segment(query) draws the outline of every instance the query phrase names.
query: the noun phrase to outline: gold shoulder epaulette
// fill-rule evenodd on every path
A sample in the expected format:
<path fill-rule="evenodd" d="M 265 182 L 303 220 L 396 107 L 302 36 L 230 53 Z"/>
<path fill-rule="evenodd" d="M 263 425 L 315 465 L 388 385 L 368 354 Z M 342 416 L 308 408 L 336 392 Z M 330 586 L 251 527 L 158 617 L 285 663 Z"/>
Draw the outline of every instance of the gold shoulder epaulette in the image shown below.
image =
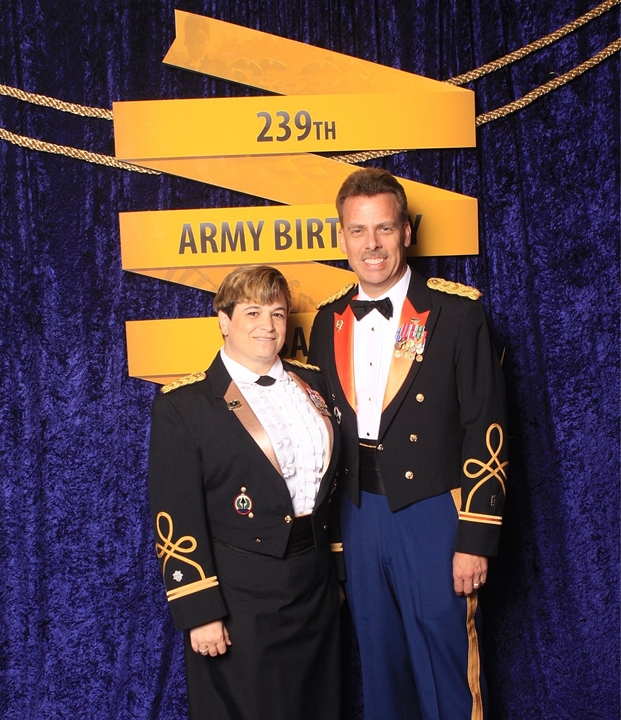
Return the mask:
<path fill-rule="evenodd" d="M 317 309 L 332 303 L 341 298 L 346 294 L 353 288 L 355 287 L 355 283 L 349 283 L 344 287 L 339 290 L 328 298 L 322 301 L 317 305 Z"/>
<path fill-rule="evenodd" d="M 481 291 L 471 286 L 465 285 L 460 283 L 454 282 L 439 278 L 430 278 L 427 282 L 428 287 L 435 290 L 468 298 L 472 300 L 478 300 L 482 295 Z"/>
<path fill-rule="evenodd" d="M 315 365 L 310 364 L 299 361 L 293 359 L 285 358 L 283 362 L 305 369 L 320 372 L 320 367 Z"/>
<path fill-rule="evenodd" d="M 168 393 L 181 387 L 199 382 L 206 378 L 206 373 L 201 371 L 201 372 L 194 373 L 180 378 L 160 388 L 162 393 Z"/>

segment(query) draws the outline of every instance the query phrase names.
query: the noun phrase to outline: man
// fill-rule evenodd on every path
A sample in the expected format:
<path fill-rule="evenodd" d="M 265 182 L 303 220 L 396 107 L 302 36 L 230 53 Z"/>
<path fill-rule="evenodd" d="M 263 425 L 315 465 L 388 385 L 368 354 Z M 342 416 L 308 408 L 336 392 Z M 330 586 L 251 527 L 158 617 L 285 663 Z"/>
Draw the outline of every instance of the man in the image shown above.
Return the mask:
<path fill-rule="evenodd" d="M 309 358 L 328 378 L 342 435 L 341 520 L 347 581 L 346 590 L 360 646 L 365 719 L 402 720 L 470 720 L 484 717 L 485 691 L 480 664 L 478 590 L 487 580 L 487 558 L 497 552 L 506 477 L 506 416 L 503 378 L 476 289 L 436 279 L 427 282 L 407 266 L 405 252 L 412 240 L 405 193 L 398 181 L 385 170 L 369 168 L 352 173 L 337 195 L 340 246 L 360 281 L 321 305 L 313 329 Z"/>

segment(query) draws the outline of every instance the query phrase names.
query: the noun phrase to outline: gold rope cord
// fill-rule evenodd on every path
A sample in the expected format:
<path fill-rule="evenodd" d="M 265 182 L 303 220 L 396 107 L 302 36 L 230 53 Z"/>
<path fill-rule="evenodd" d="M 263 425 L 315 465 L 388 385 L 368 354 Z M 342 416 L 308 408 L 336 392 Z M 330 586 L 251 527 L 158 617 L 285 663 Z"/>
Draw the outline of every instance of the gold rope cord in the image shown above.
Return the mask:
<path fill-rule="evenodd" d="M 591 58 L 564 74 L 559 76 L 528 93 L 520 99 L 512 102 L 495 110 L 476 116 L 476 127 L 491 121 L 499 119 L 517 110 L 524 108 L 535 100 L 569 82 L 598 64 L 621 48 L 621 39 L 615 41 Z M 370 151 L 334 156 L 331 159 L 353 164 L 372 159 L 376 159 L 406 152 L 406 150 L 387 150 L 385 151 Z"/>
<path fill-rule="evenodd" d="M 556 41 L 621 3 L 621 0 L 606 0 L 590 11 L 556 31 L 509 54 L 469 72 L 445 81 L 454 85 L 462 85 L 508 65 Z M 621 39 L 615 41 L 591 58 L 564 74 L 540 86 L 519 99 L 499 108 L 476 117 L 476 127 L 498 119 L 525 107 L 537 99 L 569 82 L 598 64 L 621 48 Z M 113 157 L 66 146 L 58 145 L 15 134 L 0 127 L 0 139 L 22 147 L 66 156 L 107 166 L 148 174 L 161 174 L 157 171 L 122 162 Z M 111 110 L 64 102 L 47 96 L 30 93 L 0 83 L 0 95 L 10 96 L 23 101 L 86 117 L 112 120 L 113 114 Z M 386 150 L 382 151 L 369 151 L 332 156 L 334 160 L 352 164 L 399 154 L 407 150 Z"/>
<path fill-rule="evenodd" d="M 547 35 L 542 38 L 485 65 L 461 75 L 446 80 L 447 83 L 454 85 L 462 85 L 506 66 L 560 39 L 619 4 L 621 0 L 606 0 L 590 11 L 556 31 Z"/>
<path fill-rule="evenodd" d="M 113 157 L 66 146 L 54 144 L 31 138 L 18 135 L 10 132 L 3 128 L 0 128 L 0 139 L 25 148 L 66 156 L 89 162 L 147 174 L 160 174 L 159 172 L 120 161 Z"/>
<path fill-rule="evenodd" d="M 22 90 L 2 84 L 0 84 L 0 95 L 6 95 L 30 103 L 51 108 L 65 112 L 81 116 L 113 120 L 113 111 L 100 108 L 93 108 L 77 104 L 64 102 L 57 99 L 42 95 L 26 92 Z"/>
<path fill-rule="evenodd" d="M 609 57 L 615 52 L 621 49 L 621 39 L 618 39 L 609 45 L 593 57 L 564 74 L 555 78 L 525 95 L 521 98 L 493 111 L 477 116 L 476 121 L 477 127 L 490 121 L 498 119 L 507 115 L 528 105 L 540 97 L 556 89 L 569 82 Z"/>

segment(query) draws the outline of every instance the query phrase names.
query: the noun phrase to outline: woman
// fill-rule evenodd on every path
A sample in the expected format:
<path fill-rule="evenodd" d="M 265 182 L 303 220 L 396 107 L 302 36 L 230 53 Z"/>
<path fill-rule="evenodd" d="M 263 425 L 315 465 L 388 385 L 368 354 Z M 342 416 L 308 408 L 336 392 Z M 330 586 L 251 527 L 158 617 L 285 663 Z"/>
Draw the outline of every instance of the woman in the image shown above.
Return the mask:
<path fill-rule="evenodd" d="M 153 404 L 149 467 L 149 485 L 158 556 L 176 629 L 184 630 L 189 709 L 192 720 L 336 720 L 339 715 L 339 642 L 337 586 L 327 531 L 329 510 L 335 485 L 339 433 L 323 398 L 329 398 L 326 382 L 318 372 L 279 360 L 278 354 L 284 344 L 290 294 L 285 278 L 274 267 L 239 267 L 226 277 L 214 301 L 225 343 L 209 369 L 166 386 Z"/>

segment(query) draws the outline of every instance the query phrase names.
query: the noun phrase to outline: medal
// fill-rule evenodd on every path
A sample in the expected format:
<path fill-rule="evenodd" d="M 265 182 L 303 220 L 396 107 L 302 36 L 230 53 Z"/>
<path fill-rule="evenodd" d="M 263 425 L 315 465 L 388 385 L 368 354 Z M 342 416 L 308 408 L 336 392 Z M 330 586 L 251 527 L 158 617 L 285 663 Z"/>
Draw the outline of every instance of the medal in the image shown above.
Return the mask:
<path fill-rule="evenodd" d="M 425 326 L 420 324 L 420 318 L 411 318 L 411 322 L 402 324 L 398 329 L 395 338 L 395 350 L 394 355 L 397 359 L 402 357 L 408 360 L 416 358 L 419 363 L 423 360 L 422 355 L 425 347 L 426 335 Z"/>
<path fill-rule="evenodd" d="M 330 414 L 326 403 L 321 394 L 309 386 L 307 387 L 307 391 L 312 402 L 322 415 L 330 416 Z"/>
<path fill-rule="evenodd" d="M 246 494 L 246 488 L 242 486 L 240 493 L 234 500 L 234 507 L 237 513 L 243 516 L 247 515 L 251 512 L 252 508 L 252 501 L 250 497 Z"/>

